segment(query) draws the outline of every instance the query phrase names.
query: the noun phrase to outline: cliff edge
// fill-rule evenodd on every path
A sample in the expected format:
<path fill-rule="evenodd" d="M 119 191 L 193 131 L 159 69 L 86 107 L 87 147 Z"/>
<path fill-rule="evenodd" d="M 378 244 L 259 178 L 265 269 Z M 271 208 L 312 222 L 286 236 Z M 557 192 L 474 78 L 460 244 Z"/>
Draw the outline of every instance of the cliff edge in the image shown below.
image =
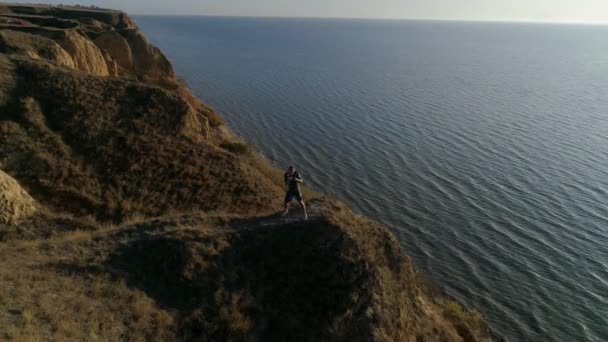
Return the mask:
<path fill-rule="evenodd" d="M 489 330 L 477 312 L 464 309 L 456 302 L 435 291 L 416 273 L 394 236 L 382 225 L 355 214 L 339 202 L 308 190 L 310 220 L 277 216 L 283 192 L 281 174 L 224 126 L 219 114 L 198 99 L 176 77 L 171 64 L 159 49 L 150 44 L 132 19 L 122 12 L 93 8 L 0 4 L 0 221 L 0 337 L 9 340 L 75 340 L 330 341 L 489 341 Z"/>

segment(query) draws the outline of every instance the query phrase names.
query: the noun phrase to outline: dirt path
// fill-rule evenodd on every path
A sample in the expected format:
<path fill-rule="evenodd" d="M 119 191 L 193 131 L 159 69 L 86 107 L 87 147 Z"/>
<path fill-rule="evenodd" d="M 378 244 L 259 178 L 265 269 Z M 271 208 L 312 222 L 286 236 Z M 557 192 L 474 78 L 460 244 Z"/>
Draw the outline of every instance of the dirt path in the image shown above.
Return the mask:
<path fill-rule="evenodd" d="M 282 216 L 282 211 L 269 215 L 244 219 L 238 219 L 231 221 L 230 226 L 239 229 L 244 229 L 251 230 L 264 227 L 299 223 L 306 222 L 304 219 L 304 214 L 302 208 L 298 205 L 291 206 L 287 215 Z M 322 200 L 312 200 L 305 204 L 307 207 L 308 221 L 312 222 L 320 220 L 324 211 L 327 207 L 325 202 Z"/>

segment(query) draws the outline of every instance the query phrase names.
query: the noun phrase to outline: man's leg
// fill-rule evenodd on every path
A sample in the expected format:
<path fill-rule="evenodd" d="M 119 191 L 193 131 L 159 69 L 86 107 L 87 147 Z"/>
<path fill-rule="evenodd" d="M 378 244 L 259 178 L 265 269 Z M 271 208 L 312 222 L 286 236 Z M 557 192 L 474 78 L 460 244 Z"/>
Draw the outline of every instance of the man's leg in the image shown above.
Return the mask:
<path fill-rule="evenodd" d="M 307 216 L 306 206 L 303 200 L 301 198 L 299 202 L 302 208 L 303 208 L 304 214 L 304 219 L 307 220 L 308 220 L 308 214 Z"/>
<path fill-rule="evenodd" d="M 288 206 L 289 202 L 285 201 L 284 204 L 284 210 L 282 214 L 282 216 L 284 216 L 288 214 L 289 210 L 288 211 Z"/>
<path fill-rule="evenodd" d="M 288 211 L 288 205 L 292 198 L 292 197 L 289 192 L 287 192 L 284 201 L 284 212 L 282 213 L 282 217 L 283 216 L 287 215 Z"/>

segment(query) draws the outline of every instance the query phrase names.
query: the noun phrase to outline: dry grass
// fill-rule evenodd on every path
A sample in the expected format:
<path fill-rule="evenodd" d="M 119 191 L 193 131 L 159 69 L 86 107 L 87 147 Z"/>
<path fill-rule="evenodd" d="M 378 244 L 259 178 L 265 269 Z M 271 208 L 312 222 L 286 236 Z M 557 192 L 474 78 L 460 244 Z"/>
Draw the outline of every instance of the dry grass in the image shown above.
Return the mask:
<path fill-rule="evenodd" d="M 257 155 L 251 145 L 238 139 L 213 141 L 207 124 L 213 127 L 223 124 L 217 112 L 195 98 L 185 84 L 173 79 L 169 70 L 166 79 L 155 81 L 161 88 L 123 79 L 98 77 L 60 68 L 44 62 L 0 55 L 0 72 L 3 76 L 0 91 L 8 101 L 0 104 L 0 134 L 4 140 L 0 147 L 0 157 L 7 172 L 18 179 L 36 199 L 56 212 L 68 212 L 78 216 L 94 216 L 98 221 L 120 223 L 132 217 L 153 217 L 176 211 L 232 212 L 242 214 L 265 213 L 281 208 L 283 193 L 282 174 Z M 304 189 L 305 198 L 318 197 L 311 190 Z M 142 40 L 138 46 L 148 44 Z"/>
<path fill-rule="evenodd" d="M 251 145 L 248 144 L 243 142 L 237 141 L 224 141 L 219 144 L 219 148 L 220 147 L 224 149 L 237 155 L 246 155 L 252 153 L 253 149 L 252 149 Z"/>
<path fill-rule="evenodd" d="M 424 274 L 416 272 L 415 281 L 417 287 L 425 297 L 430 301 L 428 304 L 434 307 L 434 311 L 453 326 L 454 326 L 458 333 L 466 341 L 488 341 L 492 340 L 492 332 L 487 324 L 484 320 L 482 314 L 476 309 L 468 309 L 464 307 L 457 301 L 446 294 L 444 290 L 439 287 L 430 279 Z"/>
<path fill-rule="evenodd" d="M 105 246 L 91 248 L 91 238 L 100 236 L 90 233 L 75 232 L 48 240 L 6 243 L 0 244 L 0 313 L 0 339 L 17 341 L 62 340 L 101 340 L 106 341 L 129 340 L 174 340 L 174 315 L 160 308 L 141 291 L 127 287 L 124 281 L 98 271 L 92 266 L 81 266 L 84 259 L 93 259 L 106 252 Z"/>
<path fill-rule="evenodd" d="M 0 241 L 21 240 L 27 240 L 48 239 L 68 233 L 79 232 L 86 234 L 98 230 L 100 226 L 92 217 L 82 217 L 76 218 L 70 215 L 64 214 L 59 215 L 49 212 L 46 208 L 41 208 L 38 212 L 26 218 L 19 221 L 18 224 L 0 224 Z"/>
<path fill-rule="evenodd" d="M 26 47 L 30 50 L 45 49 L 35 42 L 41 39 L 60 49 L 54 42 L 67 35 L 75 34 L 88 42 L 112 25 L 127 43 L 132 55 L 133 68 L 121 68 L 121 78 L 97 77 L 66 68 L 57 67 L 58 59 L 53 57 L 48 61 L 36 60 L 28 53 L 13 55 L 15 49 L 1 50 L 12 55 L 0 55 L 0 109 L 0 157 L 7 172 L 19 179 L 30 193 L 43 204 L 58 212 L 68 212 L 78 216 L 93 215 L 100 221 L 120 222 L 135 216 L 147 217 L 161 215 L 173 211 L 233 211 L 239 213 L 264 212 L 280 206 L 280 189 L 248 164 L 210 142 L 210 128 L 224 123 L 218 113 L 195 97 L 184 83 L 175 79 L 172 67 L 160 50 L 149 44 L 142 33 L 136 29 L 131 19 L 119 12 L 90 13 L 71 9 L 41 8 L 35 9 L 56 16 L 55 20 L 39 20 L 35 24 L 54 27 L 4 27 L 2 32 L 11 33 L 12 45 Z M 15 16 L 20 12 L 34 10 L 28 6 L 16 8 L 0 6 L 0 10 Z M 65 23 L 78 26 L 78 30 L 62 30 Z M 239 146 L 231 145 L 233 153 Z"/>
<path fill-rule="evenodd" d="M 312 214 L 311 221 L 283 221 L 274 216 L 249 218 L 224 216 L 182 215 L 149 220 L 127 226 L 111 227 L 88 232 L 76 231 L 56 235 L 48 239 L 0 243 L 0 309 L 0 327 L 13 327 L 4 331 L 4 339 L 137 340 L 270 341 L 279 341 L 285 338 L 304 341 L 317 340 L 355 341 L 360 340 L 390 341 L 405 340 L 413 336 L 428 339 L 458 340 L 448 320 L 438 324 L 418 308 L 414 300 L 417 292 L 411 265 L 390 233 L 380 225 L 355 215 L 342 205 L 325 200 L 310 202 Z"/>
<path fill-rule="evenodd" d="M 0 274 L 3 289 L 10 289 L 10 296 L 4 297 L 1 306 L 9 309 L 7 315 L 0 318 L 0 326 L 9 327 L 1 338 L 8 340 L 100 340 L 110 341 L 125 340 L 173 340 L 174 319 L 171 314 L 157 307 L 153 301 L 137 290 L 130 289 L 122 282 L 93 276 L 84 281 L 80 276 L 60 275 L 51 271 L 38 272 L 35 277 L 18 270 L 12 269 L 13 275 Z"/>
<path fill-rule="evenodd" d="M 442 299 L 441 302 L 441 307 L 443 308 L 445 315 L 455 322 L 467 325 L 468 328 L 475 332 L 481 331 L 482 332 L 487 330 L 487 326 L 483 319 L 481 313 L 477 310 L 470 310 L 463 308 L 461 304 L 454 300 L 448 299 Z"/>
<path fill-rule="evenodd" d="M 224 121 L 220 114 L 211 107 L 200 100 L 193 95 L 186 82 L 182 79 L 178 79 L 175 88 L 180 95 L 199 113 L 205 117 L 208 121 L 210 127 L 215 128 L 224 124 Z"/>
<path fill-rule="evenodd" d="M 93 215 L 100 220 L 119 222 L 133 215 L 158 216 L 172 210 L 232 211 L 238 213 L 265 212 L 280 207 L 281 189 L 249 163 L 245 163 L 236 156 L 203 141 L 195 141 L 202 131 L 190 120 L 196 121 L 187 104 L 174 94 L 161 89 L 119 80 L 77 74 L 41 64 L 14 60 L 18 67 L 18 82 L 12 87 L 13 99 L 27 99 L 27 102 L 14 101 L 0 108 L 0 131 L 5 139 L 0 148 L 0 156 L 7 156 L 5 163 L 6 171 L 17 178 L 36 199 L 57 211 L 71 212 L 77 215 Z"/>

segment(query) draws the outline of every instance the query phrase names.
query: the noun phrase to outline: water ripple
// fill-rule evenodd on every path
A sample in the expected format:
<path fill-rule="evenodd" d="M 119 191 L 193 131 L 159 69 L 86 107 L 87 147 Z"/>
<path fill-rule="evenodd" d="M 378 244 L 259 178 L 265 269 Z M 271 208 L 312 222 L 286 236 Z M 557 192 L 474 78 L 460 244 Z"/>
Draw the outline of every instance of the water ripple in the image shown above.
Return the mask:
<path fill-rule="evenodd" d="M 282 166 L 295 162 L 311 185 L 337 195 L 355 209 L 390 226 L 419 267 L 432 274 L 449 293 L 469 305 L 479 307 L 497 331 L 507 340 L 580 341 L 608 341 L 608 167 L 608 102 L 604 91 L 608 86 L 608 27 L 485 24 L 450 24 L 413 22 L 272 20 L 249 18 L 165 18 L 143 17 L 137 19 L 150 38 L 168 54 L 179 74 L 184 76 L 197 94 L 221 111 L 232 128 L 255 143 L 269 159 Z"/>

